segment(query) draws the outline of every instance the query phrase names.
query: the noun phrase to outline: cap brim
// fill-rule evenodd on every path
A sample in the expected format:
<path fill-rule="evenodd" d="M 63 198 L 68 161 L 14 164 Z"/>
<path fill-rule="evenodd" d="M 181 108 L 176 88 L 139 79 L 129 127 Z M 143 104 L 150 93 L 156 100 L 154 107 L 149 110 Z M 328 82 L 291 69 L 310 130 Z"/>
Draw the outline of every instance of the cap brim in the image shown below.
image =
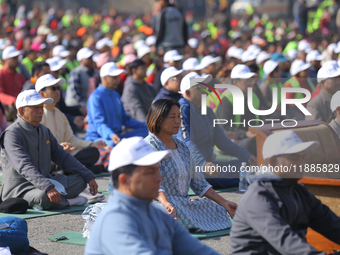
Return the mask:
<path fill-rule="evenodd" d="M 300 143 L 290 148 L 282 153 L 283 154 L 291 154 L 298 153 L 303 151 L 307 151 L 315 148 L 319 146 L 319 142 L 317 141 L 308 141 L 310 142 L 306 142 Z"/>
<path fill-rule="evenodd" d="M 62 57 L 66 57 L 70 55 L 70 51 L 64 51 L 60 53 L 59 56 Z"/>
<path fill-rule="evenodd" d="M 237 78 L 231 78 L 234 79 L 247 79 L 252 77 L 256 75 L 256 73 L 251 72 L 249 73 L 244 74 Z"/>
<path fill-rule="evenodd" d="M 146 166 L 155 164 L 159 162 L 164 159 L 169 158 L 172 154 L 172 152 L 168 150 L 164 150 L 166 151 L 157 151 L 150 153 L 147 155 L 137 160 L 132 162 L 132 164 L 140 166 Z"/>
<path fill-rule="evenodd" d="M 51 98 L 43 98 L 45 99 L 40 99 L 34 102 L 26 104 L 28 105 L 26 106 L 32 106 L 39 105 L 43 103 L 44 104 L 49 104 L 53 103 L 54 100 Z"/>
<path fill-rule="evenodd" d="M 172 61 L 178 61 L 183 59 L 183 56 L 181 55 L 177 56 L 174 56 L 172 59 Z"/>
<path fill-rule="evenodd" d="M 14 53 L 9 55 L 6 59 L 10 59 L 11 58 L 16 57 L 22 54 L 22 51 L 18 51 Z M 3 60 L 5 60 L 4 57 Z"/>
<path fill-rule="evenodd" d="M 126 71 L 122 69 L 118 70 L 116 70 L 107 75 L 108 76 L 117 76 L 123 73 L 126 73 Z"/>
<path fill-rule="evenodd" d="M 303 71 L 311 67 L 311 64 L 307 63 L 306 64 L 302 66 L 299 72 Z"/>

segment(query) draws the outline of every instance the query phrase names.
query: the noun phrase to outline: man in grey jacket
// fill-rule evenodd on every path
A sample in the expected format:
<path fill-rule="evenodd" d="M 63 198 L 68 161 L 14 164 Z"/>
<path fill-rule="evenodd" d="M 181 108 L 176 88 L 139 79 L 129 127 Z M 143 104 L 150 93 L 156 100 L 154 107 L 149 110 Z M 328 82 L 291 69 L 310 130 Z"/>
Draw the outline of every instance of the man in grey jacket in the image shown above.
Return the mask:
<path fill-rule="evenodd" d="M 299 165 L 304 165 L 304 158 L 306 151 L 318 146 L 318 142 L 314 141 L 308 142 L 302 142 L 298 136 L 292 131 L 287 130 L 272 134 L 265 141 L 263 147 L 263 156 L 266 161 L 266 165 L 261 167 L 260 171 L 248 175 L 248 180 L 252 183 L 241 200 L 238 206 L 231 231 L 230 254 L 326 254 L 317 251 L 306 242 L 307 227 L 311 228 L 335 243 L 340 244 L 340 219 L 328 207 L 324 205 L 302 185 L 296 182 L 304 175 L 300 171 Z M 294 165 L 298 169 L 296 173 L 290 172 L 285 173 L 284 169 L 294 169 Z"/>
<path fill-rule="evenodd" d="M 1 155 L 1 159 L 3 171 L 3 184 L 1 187 L 1 192 L 0 200 L 5 200 L 11 198 L 23 198 L 28 202 L 30 207 L 38 206 L 43 209 L 59 209 L 73 205 L 81 205 L 87 202 L 86 198 L 78 196 L 86 187 L 87 182 L 89 185 L 91 194 L 96 195 L 98 186 L 93 173 L 80 163 L 70 154 L 63 149 L 49 130 L 49 129 L 40 123 L 43 115 L 43 104 L 53 103 L 53 99 L 49 98 L 44 99 L 34 90 L 26 90 L 19 94 L 16 101 L 16 105 L 19 115 L 16 121 L 4 131 L 0 137 Z M 50 174 L 51 165 L 51 161 L 59 165 L 68 175 L 56 174 Z M 64 186 L 65 192 L 63 188 L 60 184 Z"/>
<path fill-rule="evenodd" d="M 146 72 L 146 66 L 144 60 L 138 59 L 129 64 L 130 73 L 133 75 L 128 76 L 125 82 L 122 98 L 123 105 L 127 113 L 134 119 L 145 123 L 148 111 L 156 95 L 156 92 L 153 87 L 149 85 L 145 82 Z"/>

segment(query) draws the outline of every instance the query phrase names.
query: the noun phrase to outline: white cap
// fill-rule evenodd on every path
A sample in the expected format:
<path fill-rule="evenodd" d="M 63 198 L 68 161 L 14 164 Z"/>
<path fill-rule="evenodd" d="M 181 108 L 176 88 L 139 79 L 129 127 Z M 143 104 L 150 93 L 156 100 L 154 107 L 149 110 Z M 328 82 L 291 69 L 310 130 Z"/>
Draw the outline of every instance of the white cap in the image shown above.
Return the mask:
<path fill-rule="evenodd" d="M 290 72 L 291 75 L 293 76 L 297 74 L 302 71 L 306 70 L 306 69 L 310 68 L 311 64 L 307 63 L 306 63 L 302 60 L 294 60 L 291 65 Z"/>
<path fill-rule="evenodd" d="M 50 70 L 53 71 L 57 71 L 59 70 L 66 65 L 67 61 L 66 59 L 61 59 L 61 58 L 57 56 L 46 60 L 46 63 L 48 63 L 50 67 Z"/>
<path fill-rule="evenodd" d="M 95 63 L 98 59 L 99 54 L 100 56 L 99 52 L 95 52 L 92 56 L 92 59 Z"/>
<path fill-rule="evenodd" d="M 103 65 L 100 70 L 100 77 L 102 78 L 106 76 L 117 76 L 123 73 L 125 73 L 127 72 L 123 69 L 118 68 L 118 67 L 114 62 L 110 62 Z"/>
<path fill-rule="evenodd" d="M 202 59 L 200 64 L 198 68 L 201 68 L 197 70 L 201 70 L 207 67 L 211 64 L 215 63 L 219 61 L 221 61 L 221 57 L 220 56 L 214 57 L 210 56 L 212 55 L 208 55 L 204 57 L 202 58 L 204 59 Z"/>
<path fill-rule="evenodd" d="M 37 32 L 38 35 L 49 35 L 47 34 L 51 33 L 51 29 L 44 25 L 42 25 L 38 27 Z"/>
<path fill-rule="evenodd" d="M 199 40 L 195 38 L 191 38 L 188 40 L 188 44 L 191 48 L 196 49 L 198 47 L 199 41 Z"/>
<path fill-rule="evenodd" d="M 317 74 L 317 81 L 320 82 L 329 78 L 332 78 L 340 76 L 340 68 L 335 60 L 331 60 L 326 62 L 325 62 L 319 70 Z"/>
<path fill-rule="evenodd" d="M 4 60 L 19 56 L 21 53 L 21 51 L 19 51 L 13 46 L 8 46 L 3 50 L 2 55 L 2 59 Z"/>
<path fill-rule="evenodd" d="M 239 48 L 234 47 L 236 48 L 232 51 L 230 56 L 228 57 L 233 57 L 239 60 L 240 60 L 242 59 L 243 51 L 244 53 L 243 49 Z"/>
<path fill-rule="evenodd" d="M 142 45 L 141 47 L 137 48 L 137 54 L 138 58 L 141 58 L 147 54 L 151 52 L 151 48 L 150 47 L 146 45 Z"/>
<path fill-rule="evenodd" d="M 130 30 L 128 26 L 124 25 L 126 26 L 122 26 L 120 29 L 122 33 L 129 33 Z"/>
<path fill-rule="evenodd" d="M 22 92 L 17 96 L 16 103 L 16 108 L 19 109 L 20 107 L 29 106 L 39 105 L 43 103 L 44 104 L 49 104 L 53 102 L 53 99 L 51 98 L 47 98 L 43 99 L 37 91 L 33 89 L 29 89 L 31 90 L 26 90 Z"/>
<path fill-rule="evenodd" d="M 286 54 L 287 58 L 291 61 L 295 60 L 297 56 L 297 50 L 295 49 L 291 49 L 289 50 L 288 50 Z"/>
<path fill-rule="evenodd" d="M 94 53 L 93 51 L 86 47 L 83 48 L 78 51 L 76 58 L 77 56 L 77 61 L 80 62 L 82 60 L 90 58 Z"/>
<path fill-rule="evenodd" d="M 189 58 L 183 62 L 182 66 L 183 70 L 189 71 L 190 70 L 201 70 L 200 68 L 200 64 L 197 58 L 192 58 L 194 57 L 190 58 Z"/>
<path fill-rule="evenodd" d="M 121 167 L 126 166 L 131 164 L 139 166 L 147 166 L 155 164 L 166 158 L 170 157 L 172 154 L 170 150 L 154 151 L 148 143 L 144 141 L 142 137 L 132 137 L 130 138 L 126 138 L 121 140 L 112 150 L 110 156 L 110 160 L 109 164 L 108 169 L 111 172 Z"/>
<path fill-rule="evenodd" d="M 310 43 L 304 39 L 302 40 L 298 43 L 298 50 L 301 51 L 305 51 L 307 54 L 310 50 Z"/>
<path fill-rule="evenodd" d="M 327 50 L 329 53 L 333 53 L 333 52 L 337 47 L 338 46 L 334 43 L 332 43 L 328 45 Z"/>
<path fill-rule="evenodd" d="M 252 61 L 256 59 L 257 57 L 257 56 L 254 51 L 251 51 L 247 50 L 243 52 L 241 59 L 242 62 L 245 63 L 249 61 Z"/>
<path fill-rule="evenodd" d="M 337 91 L 332 97 L 331 99 L 330 106 L 331 111 L 333 112 L 338 108 L 336 107 L 340 107 L 340 91 Z"/>
<path fill-rule="evenodd" d="M 58 45 L 54 47 L 52 51 L 53 58 L 54 57 L 58 56 L 61 57 L 68 57 L 70 55 L 70 51 L 67 51 L 65 47 L 62 45 Z"/>
<path fill-rule="evenodd" d="M 147 37 L 145 41 L 146 45 L 150 46 L 155 45 L 156 41 L 156 36 L 152 35 L 148 37 Z"/>
<path fill-rule="evenodd" d="M 313 50 L 309 52 L 306 57 L 306 62 L 309 63 L 312 61 L 321 61 L 325 59 L 325 57 L 321 55 L 319 51 L 317 50 Z"/>
<path fill-rule="evenodd" d="M 231 79 L 247 79 L 252 77 L 256 75 L 256 73 L 250 71 L 249 67 L 243 64 L 238 64 L 232 69 L 231 74 Z"/>
<path fill-rule="evenodd" d="M 268 136 L 263 145 L 262 153 L 265 160 L 271 157 L 280 155 L 289 154 L 293 154 L 308 150 L 315 148 L 319 145 L 319 142 L 315 141 L 303 142 L 293 131 L 289 130 L 276 132 Z"/>
<path fill-rule="evenodd" d="M 95 48 L 98 50 L 102 49 L 105 46 L 111 47 L 113 44 L 113 43 L 109 38 L 105 37 L 106 38 L 103 38 L 96 43 Z"/>
<path fill-rule="evenodd" d="M 139 40 L 134 43 L 134 48 L 137 49 L 142 46 L 147 44 L 146 43 L 144 40 Z"/>
<path fill-rule="evenodd" d="M 60 86 L 62 85 L 67 81 L 63 78 L 55 79 L 51 74 L 47 74 L 38 78 L 35 85 L 35 90 L 38 92 L 40 92 L 43 88 L 52 86 L 57 84 Z"/>
<path fill-rule="evenodd" d="M 232 46 L 227 50 L 225 58 L 226 57 L 235 57 L 233 55 L 233 51 L 239 48 L 237 48 L 237 47 L 233 45 L 234 46 Z"/>
<path fill-rule="evenodd" d="M 257 55 L 261 52 L 261 50 L 257 45 L 253 44 L 252 43 L 249 47 L 248 45 L 247 51 L 253 52 L 256 56 Z"/>
<path fill-rule="evenodd" d="M 212 76 L 209 74 L 205 76 L 201 76 L 196 73 L 195 71 L 184 76 L 182 80 L 181 81 L 180 87 L 180 91 L 179 93 L 184 95 L 186 90 L 189 90 L 191 86 L 190 85 L 190 80 L 196 78 L 202 79 L 201 80 L 202 83 L 207 83 L 211 81 L 212 80 Z"/>
<path fill-rule="evenodd" d="M 263 69 L 263 70 L 266 75 L 268 75 L 274 71 L 275 69 L 279 64 L 279 62 L 271 60 L 267 60 L 269 61 L 265 62 Z"/>
<path fill-rule="evenodd" d="M 165 63 L 174 61 L 178 61 L 183 59 L 183 56 L 179 54 L 177 50 L 171 50 L 169 51 L 168 51 L 164 54 L 163 61 Z"/>
<path fill-rule="evenodd" d="M 256 64 L 258 64 L 258 65 L 262 63 L 263 61 L 268 60 L 271 56 L 272 55 L 264 51 L 263 51 L 261 52 L 260 52 L 256 59 Z"/>
<path fill-rule="evenodd" d="M 5 49 L 7 45 L 5 40 L 1 38 L 0 39 L 0 50 L 1 50 Z"/>
<path fill-rule="evenodd" d="M 174 67 L 170 67 L 166 68 L 161 74 L 161 78 L 160 76 L 161 82 L 161 84 L 164 86 L 167 81 L 172 77 L 174 77 L 182 73 L 183 71 L 184 70 L 179 70 Z"/>
<path fill-rule="evenodd" d="M 47 36 L 46 42 L 49 43 L 53 43 L 58 41 L 58 36 L 51 33 L 50 32 Z"/>

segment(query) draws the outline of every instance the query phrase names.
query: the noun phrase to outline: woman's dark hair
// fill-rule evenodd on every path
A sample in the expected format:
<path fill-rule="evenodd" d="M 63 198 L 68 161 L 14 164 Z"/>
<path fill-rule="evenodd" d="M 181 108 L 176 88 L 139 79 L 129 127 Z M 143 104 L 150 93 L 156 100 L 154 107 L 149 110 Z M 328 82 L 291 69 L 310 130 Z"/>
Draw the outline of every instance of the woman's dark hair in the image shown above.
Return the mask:
<path fill-rule="evenodd" d="M 115 170 L 111 173 L 112 183 L 113 181 L 113 186 L 117 189 L 119 186 L 118 178 L 120 174 L 124 174 L 123 173 L 129 176 L 131 176 L 132 175 L 134 171 L 137 167 L 136 165 L 131 164 L 119 168 Z"/>
<path fill-rule="evenodd" d="M 163 122 L 167 117 L 172 107 L 172 106 L 176 105 L 179 109 L 180 107 L 179 103 L 173 100 L 169 99 L 160 99 L 153 102 L 148 112 L 147 119 L 147 126 L 150 132 L 154 134 L 159 134 L 161 125 Z"/>

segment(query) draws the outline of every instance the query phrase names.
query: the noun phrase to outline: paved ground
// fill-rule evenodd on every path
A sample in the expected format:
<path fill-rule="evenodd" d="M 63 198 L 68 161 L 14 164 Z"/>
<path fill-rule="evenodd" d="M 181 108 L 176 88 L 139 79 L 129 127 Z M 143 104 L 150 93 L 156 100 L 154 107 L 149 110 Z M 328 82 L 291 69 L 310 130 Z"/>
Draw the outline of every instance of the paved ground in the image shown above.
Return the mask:
<path fill-rule="evenodd" d="M 81 216 L 81 212 L 70 213 L 58 215 L 31 219 L 27 219 L 28 227 L 28 236 L 30 241 L 30 245 L 41 251 L 48 253 L 50 255 L 80 255 L 84 253 L 84 247 L 80 246 L 56 243 L 51 242 L 47 240 L 47 237 L 66 231 L 74 231 L 81 232 L 85 222 Z M 229 236 L 213 238 L 202 240 L 202 242 L 216 250 L 221 254 L 225 255 L 229 253 Z M 242 196 L 239 192 L 232 192 L 230 193 L 219 193 L 225 198 L 234 202 L 239 202 Z M 101 177 L 96 180 L 100 189 L 107 189 L 109 180 L 109 177 Z"/>

